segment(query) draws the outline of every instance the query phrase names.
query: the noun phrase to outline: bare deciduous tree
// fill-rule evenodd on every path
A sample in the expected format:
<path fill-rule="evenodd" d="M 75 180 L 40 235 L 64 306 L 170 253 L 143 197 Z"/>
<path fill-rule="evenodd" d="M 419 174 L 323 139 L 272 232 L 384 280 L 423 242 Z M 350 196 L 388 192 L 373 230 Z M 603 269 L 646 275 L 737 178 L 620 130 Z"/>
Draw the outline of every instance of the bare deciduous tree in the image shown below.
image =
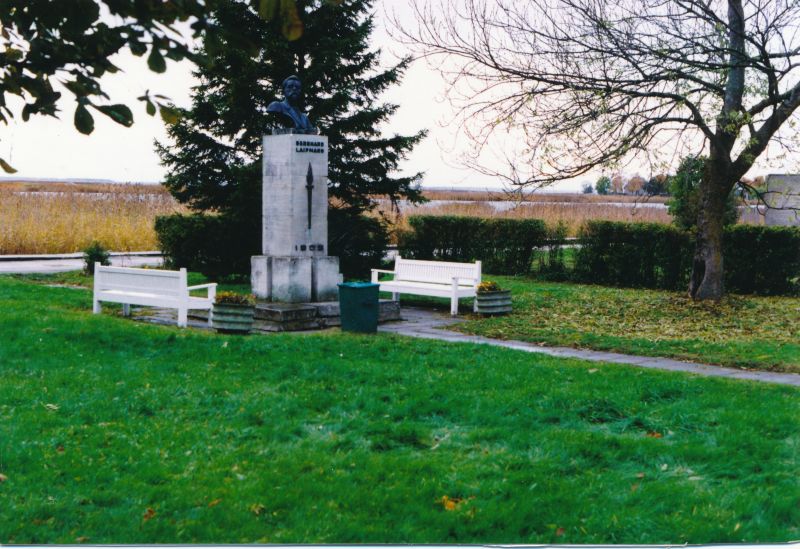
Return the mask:
<path fill-rule="evenodd" d="M 800 60 L 800 3 L 796 0 L 414 0 L 418 26 L 399 31 L 426 56 L 446 56 L 443 66 L 455 68 L 449 73 L 454 89 L 468 90 L 462 113 L 477 144 L 482 145 L 501 127 L 525 138 L 525 156 L 516 156 L 510 177 L 516 185 L 540 185 L 581 175 L 596 167 L 671 148 L 688 148 L 708 155 L 701 187 L 702 199 L 689 294 L 696 299 L 719 299 L 723 294 L 722 222 L 725 199 L 771 142 L 782 142 L 780 132 L 800 104 L 797 64 Z M 482 125 L 468 124 L 482 119 Z"/>

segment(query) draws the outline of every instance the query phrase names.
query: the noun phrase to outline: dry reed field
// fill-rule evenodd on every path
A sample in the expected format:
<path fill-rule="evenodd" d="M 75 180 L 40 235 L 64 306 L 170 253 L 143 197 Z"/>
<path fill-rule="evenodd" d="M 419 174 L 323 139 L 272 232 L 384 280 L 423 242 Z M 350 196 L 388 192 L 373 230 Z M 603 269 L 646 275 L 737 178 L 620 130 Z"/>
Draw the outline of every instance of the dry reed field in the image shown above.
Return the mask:
<path fill-rule="evenodd" d="M 0 187 L 0 254 L 68 253 L 81 251 L 95 240 L 112 251 L 137 251 L 157 249 L 154 222 L 156 216 L 182 211 L 182 207 L 159 185 L 79 185 L 56 183 L 39 184 L 21 183 L 2 183 Z"/>

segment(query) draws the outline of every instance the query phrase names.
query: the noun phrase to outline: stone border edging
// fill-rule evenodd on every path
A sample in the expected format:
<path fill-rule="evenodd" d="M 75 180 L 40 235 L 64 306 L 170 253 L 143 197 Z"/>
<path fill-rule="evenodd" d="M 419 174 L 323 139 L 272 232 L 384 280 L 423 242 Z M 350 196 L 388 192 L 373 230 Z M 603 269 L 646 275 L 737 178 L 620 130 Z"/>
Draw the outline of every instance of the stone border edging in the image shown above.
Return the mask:
<path fill-rule="evenodd" d="M 379 327 L 379 332 L 392 333 L 405 336 L 459 343 L 468 343 L 488 345 L 532 353 L 544 354 L 556 357 L 634 366 L 665 371 L 690 373 L 708 377 L 718 377 L 730 379 L 738 379 L 800 387 L 800 374 L 772 372 L 756 370 L 744 370 L 665 358 L 630 355 L 612 352 L 577 349 L 565 347 L 547 347 L 514 340 L 499 340 L 442 329 L 462 320 L 420 309 L 405 307 L 400 310 L 404 320 L 399 323 L 388 324 Z"/>

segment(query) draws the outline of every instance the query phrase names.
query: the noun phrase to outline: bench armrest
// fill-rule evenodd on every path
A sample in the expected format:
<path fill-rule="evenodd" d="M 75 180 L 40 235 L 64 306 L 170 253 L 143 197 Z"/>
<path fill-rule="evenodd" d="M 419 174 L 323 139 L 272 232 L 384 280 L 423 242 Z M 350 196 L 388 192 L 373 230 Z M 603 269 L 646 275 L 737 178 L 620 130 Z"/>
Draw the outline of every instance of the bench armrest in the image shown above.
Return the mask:
<path fill-rule="evenodd" d="M 187 287 L 187 290 L 196 290 L 206 288 L 216 287 L 218 283 L 210 283 L 208 284 L 204 284 L 192 286 Z"/>
<path fill-rule="evenodd" d="M 371 269 L 371 282 L 373 283 L 377 283 L 379 282 L 378 277 L 379 273 L 390 274 L 395 274 L 395 272 L 393 271 L 377 269 Z"/>
<path fill-rule="evenodd" d="M 216 293 L 217 283 L 207 283 L 209 284 L 204 284 L 192 286 L 187 287 L 187 292 L 190 292 L 194 290 L 207 289 L 207 298 L 213 301 L 216 297 Z"/>

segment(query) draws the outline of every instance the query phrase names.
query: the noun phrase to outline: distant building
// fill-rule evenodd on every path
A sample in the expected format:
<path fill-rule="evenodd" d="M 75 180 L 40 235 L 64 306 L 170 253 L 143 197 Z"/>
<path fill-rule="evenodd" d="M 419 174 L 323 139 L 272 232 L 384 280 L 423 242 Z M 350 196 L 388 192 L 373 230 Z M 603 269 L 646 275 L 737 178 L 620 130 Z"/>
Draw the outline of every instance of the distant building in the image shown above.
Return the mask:
<path fill-rule="evenodd" d="M 800 175 L 792 174 L 769 174 L 766 180 L 767 190 L 764 197 L 767 208 L 765 214 L 765 224 L 771 226 L 800 226 Z"/>

